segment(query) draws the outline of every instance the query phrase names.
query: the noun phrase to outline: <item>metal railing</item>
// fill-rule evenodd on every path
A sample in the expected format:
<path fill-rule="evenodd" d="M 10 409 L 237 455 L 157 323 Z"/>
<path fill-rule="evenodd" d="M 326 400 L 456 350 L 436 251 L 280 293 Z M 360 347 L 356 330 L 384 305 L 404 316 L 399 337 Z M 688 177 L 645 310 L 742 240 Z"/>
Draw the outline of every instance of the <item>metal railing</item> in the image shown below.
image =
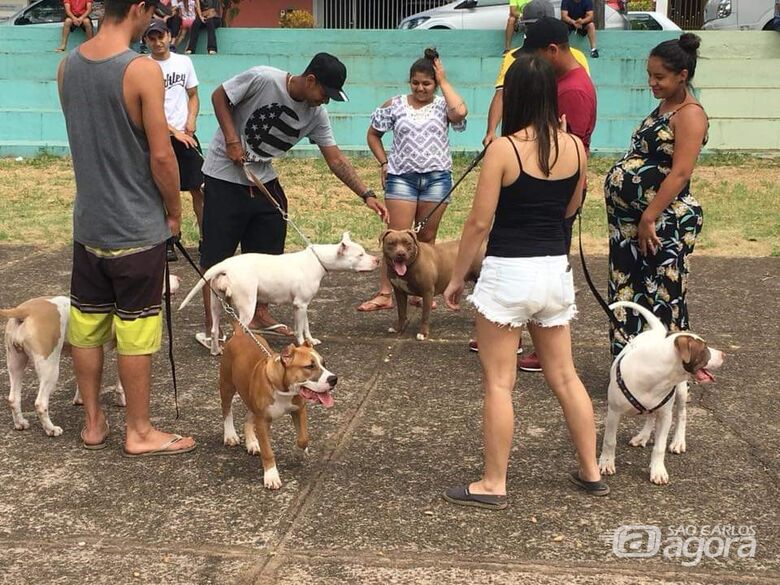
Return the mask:
<path fill-rule="evenodd" d="M 401 20 L 412 14 L 447 4 L 452 0 L 314 0 L 313 5 L 315 22 L 315 26 L 319 28 L 370 29 L 389 29 L 396 28 Z"/>
<path fill-rule="evenodd" d="M 669 0 L 668 7 L 668 17 L 684 30 L 696 30 L 701 29 L 704 21 L 704 6 L 707 0 Z"/>

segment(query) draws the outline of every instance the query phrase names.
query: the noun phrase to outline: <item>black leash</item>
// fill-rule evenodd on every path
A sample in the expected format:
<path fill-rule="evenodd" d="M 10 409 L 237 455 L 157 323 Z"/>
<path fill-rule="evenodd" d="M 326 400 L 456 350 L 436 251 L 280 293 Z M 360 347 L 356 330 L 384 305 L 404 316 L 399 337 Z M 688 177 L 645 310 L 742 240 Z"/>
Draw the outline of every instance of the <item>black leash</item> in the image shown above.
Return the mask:
<path fill-rule="evenodd" d="M 463 174 L 453 185 L 449 190 L 430 212 L 420 221 L 415 224 L 414 231 L 415 233 L 419 233 L 425 226 L 435 212 L 450 196 L 462 181 L 473 169 L 481 160 L 485 155 L 487 147 L 485 147 L 475 158 L 469 165 Z"/>
<path fill-rule="evenodd" d="M 176 260 L 174 248 L 174 244 L 179 244 L 179 237 L 173 236 L 166 241 L 166 250 L 167 256 L 165 266 L 165 289 L 164 293 L 166 320 L 168 331 L 168 342 L 169 358 L 171 369 L 172 380 L 174 391 L 174 398 L 176 414 L 177 421 L 179 417 L 178 394 L 176 372 L 173 349 L 173 339 L 170 282 L 170 271 L 169 264 L 171 251 L 173 254 L 173 260 Z"/>
<path fill-rule="evenodd" d="M 590 275 L 585 259 L 582 238 L 582 208 L 578 209 L 579 246 L 580 258 L 585 279 L 592 293 L 601 307 L 607 315 L 614 327 L 621 332 L 626 340 L 631 339 L 624 330 L 623 326 L 614 314 L 607 303 L 598 291 Z"/>

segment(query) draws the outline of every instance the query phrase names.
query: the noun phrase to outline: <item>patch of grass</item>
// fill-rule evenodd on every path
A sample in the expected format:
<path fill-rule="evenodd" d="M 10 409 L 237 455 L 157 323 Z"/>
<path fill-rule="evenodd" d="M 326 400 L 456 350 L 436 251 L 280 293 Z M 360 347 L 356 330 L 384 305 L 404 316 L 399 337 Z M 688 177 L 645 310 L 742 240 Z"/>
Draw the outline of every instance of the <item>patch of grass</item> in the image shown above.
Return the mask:
<path fill-rule="evenodd" d="M 727 154 L 704 156 L 694 175 L 691 191 L 704 207 L 705 223 L 695 253 L 734 256 L 780 256 L 780 159 Z M 18 162 L 11 159 L 0 159 L 0 242 L 62 247 L 70 243 L 72 204 L 75 188 L 70 160 L 43 153 L 40 157 Z M 364 207 L 363 203 L 333 176 L 321 158 L 288 157 L 277 161 L 276 167 L 290 202 L 291 217 L 311 240 L 319 242 L 337 242 L 343 231 L 349 231 L 354 239 L 373 249 L 377 248 L 377 238 L 384 226 Z M 596 156 L 589 162 L 589 191 L 583 214 L 583 241 L 588 253 L 607 253 L 607 232 L 602 185 L 605 174 L 615 161 L 615 157 Z M 469 212 L 479 171 L 477 167 L 458 187 L 440 227 L 440 240 L 456 239 Z M 379 173 L 374 160 L 368 157 L 354 157 L 353 162 L 364 181 L 379 192 Z M 183 194 L 185 214 L 183 232 L 185 243 L 194 244 L 198 240 L 197 228 L 187 194 Z M 456 156 L 454 160 L 454 176 L 458 179 L 472 159 L 468 157 Z M 288 231 L 288 248 L 297 248 L 304 244 L 291 227 Z"/>

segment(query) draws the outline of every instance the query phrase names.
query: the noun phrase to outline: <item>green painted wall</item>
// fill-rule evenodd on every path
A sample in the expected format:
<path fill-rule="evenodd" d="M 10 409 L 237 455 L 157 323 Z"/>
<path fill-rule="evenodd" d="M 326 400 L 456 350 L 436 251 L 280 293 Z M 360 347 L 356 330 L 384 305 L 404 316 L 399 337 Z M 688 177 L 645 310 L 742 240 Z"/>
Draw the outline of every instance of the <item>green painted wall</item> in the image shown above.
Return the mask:
<path fill-rule="evenodd" d="M 219 30 L 219 56 L 197 55 L 192 56 L 201 82 L 201 108 L 198 133 L 205 145 L 210 139 L 216 126 L 209 97 L 215 86 L 229 77 L 252 66 L 266 64 L 300 73 L 313 53 L 323 50 L 338 56 L 347 64 L 349 104 L 332 103 L 328 107 L 338 142 L 344 150 L 365 150 L 365 132 L 371 111 L 384 100 L 407 89 L 408 68 L 426 46 L 434 45 L 439 49 L 450 78 L 468 104 L 470 111 L 468 131 L 452 136 L 454 149 L 477 151 L 485 131 L 486 112 L 493 92 L 492 86 L 501 58 L 501 34 L 482 31 L 393 31 L 243 29 Z M 780 34 L 769 32 L 702 32 L 703 44 L 695 84 L 711 120 L 709 149 L 738 150 L 780 150 Z M 0 26 L 0 155 L 32 155 L 42 148 L 58 153 L 67 151 L 67 141 L 54 78 L 61 54 L 53 52 L 60 33 L 58 27 Z M 656 104 L 645 84 L 645 59 L 652 46 L 675 35 L 667 33 L 607 31 L 599 34 L 600 59 L 589 60 L 599 99 L 598 122 L 592 144 L 596 151 L 621 152 L 627 145 L 633 128 Z M 71 37 L 71 47 L 82 38 L 75 33 Z M 303 144 L 295 150 L 305 151 L 313 148 Z"/>

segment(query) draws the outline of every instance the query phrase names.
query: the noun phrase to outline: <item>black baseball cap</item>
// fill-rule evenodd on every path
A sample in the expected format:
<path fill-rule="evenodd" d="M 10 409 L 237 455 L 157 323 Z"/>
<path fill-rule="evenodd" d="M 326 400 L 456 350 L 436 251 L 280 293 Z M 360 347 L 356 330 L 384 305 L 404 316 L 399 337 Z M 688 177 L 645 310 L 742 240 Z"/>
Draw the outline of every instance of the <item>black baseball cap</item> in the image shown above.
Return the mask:
<path fill-rule="evenodd" d="M 323 88 L 327 96 L 336 101 L 348 101 L 348 97 L 342 90 L 347 75 L 346 68 L 342 62 L 334 56 L 325 52 L 319 53 L 314 56 L 302 75 L 313 75 Z"/>
<path fill-rule="evenodd" d="M 144 33 L 144 37 L 146 37 L 150 34 L 154 32 L 165 34 L 168 30 L 167 26 L 164 21 L 157 19 L 153 19 L 149 25 Z"/>
<path fill-rule="evenodd" d="M 569 43 L 569 33 L 567 25 L 558 19 L 550 17 L 544 17 L 533 23 L 528 24 L 523 45 L 520 47 L 519 51 L 527 53 L 531 53 L 537 50 L 545 48 L 552 44 L 561 45 Z"/>

